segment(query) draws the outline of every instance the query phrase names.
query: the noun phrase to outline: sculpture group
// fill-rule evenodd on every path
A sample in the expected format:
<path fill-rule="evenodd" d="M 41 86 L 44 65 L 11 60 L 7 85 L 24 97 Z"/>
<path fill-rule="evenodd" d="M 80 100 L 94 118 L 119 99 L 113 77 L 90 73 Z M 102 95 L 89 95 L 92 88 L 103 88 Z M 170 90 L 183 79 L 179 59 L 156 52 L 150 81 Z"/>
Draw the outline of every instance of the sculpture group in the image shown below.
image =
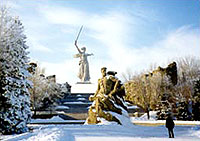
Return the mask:
<path fill-rule="evenodd" d="M 110 71 L 111 72 L 106 72 L 107 69 L 104 66 L 101 70 L 102 76 L 102 78 L 98 79 L 98 86 L 97 90 L 93 96 L 90 96 L 89 100 L 94 102 L 93 103 L 88 110 L 88 117 L 86 121 L 86 124 L 97 124 L 102 122 L 102 120 L 107 121 L 113 121 L 119 124 L 122 124 L 122 122 L 119 117 L 115 115 L 120 115 L 124 114 L 128 117 L 127 108 L 124 103 L 125 90 L 124 87 L 119 79 L 115 77 L 116 72 Z M 112 114 L 115 113 L 114 115 Z"/>
<path fill-rule="evenodd" d="M 102 77 L 98 81 L 98 86 L 97 90 L 94 95 L 89 97 L 89 100 L 94 102 L 93 103 L 88 110 L 88 117 L 86 121 L 86 124 L 96 124 L 101 123 L 104 121 L 113 121 L 119 124 L 123 124 L 123 122 L 120 118 L 120 115 L 125 116 L 126 116 L 129 121 L 130 121 L 127 110 L 127 108 L 124 103 L 125 103 L 124 99 L 125 93 L 125 89 L 121 82 L 118 78 L 115 77 L 116 72 L 112 71 L 107 72 L 107 68 L 103 67 L 104 68 L 101 68 Z M 78 54 L 74 55 L 75 58 L 80 58 L 79 65 L 79 71 L 78 76 L 81 81 L 81 84 L 87 83 L 90 81 L 89 66 L 88 60 L 87 57 L 92 55 L 94 54 L 90 54 L 86 53 L 86 47 L 82 47 L 80 50 L 77 44 L 77 41 L 82 30 L 83 26 L 82 26 L 75 41 L 75 46 L 78 50 Z"/>

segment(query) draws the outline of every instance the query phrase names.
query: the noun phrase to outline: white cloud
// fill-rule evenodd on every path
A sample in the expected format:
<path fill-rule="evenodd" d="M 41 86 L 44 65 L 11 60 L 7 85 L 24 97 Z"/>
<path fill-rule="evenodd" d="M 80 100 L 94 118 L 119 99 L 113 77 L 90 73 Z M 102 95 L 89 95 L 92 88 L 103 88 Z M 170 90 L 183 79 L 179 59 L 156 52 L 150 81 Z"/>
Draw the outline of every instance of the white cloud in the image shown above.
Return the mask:
<path fill-rule="evenodd" d="M 49 22 L 55 24 L 63 24 L 67 25 L 76 26 L 76 31 L 74 27 L 74 33 L 77 33 L 77 29 L 79 28 L 80 24 L 84 23 L 86 27 L 89 31 L 87 35 L 99 41 L 102 45 L 100 50 L 96 51 L 96 50 L 89 47 L 88 49 L 89 53 L 91 50 L 95 55 L 94 57 L 88 58 L 89 60 L 91 73 L 92 81 L 97 81 L 92 78 L 98 79 L 96 77 L 100 72 L 100 68 L 103 66 L 107 66 L 109 70 L 110 69 L 116 69 L 116 67 L 114 67 L 116 63 L 116 62 L 120 61 L 120 58 L 115 57 L 115 55 L 119 56 L 125 52 L 123 49 L 125 44 L 123 44 L 123 40 L 127 35 L 126 36 L 127 29 L 126 29 L 129 17 L 118 12 L 116 12 L 110 11 L 112 12 L 105 14 L 107 15 L 101 15 L 89 13 L 85 13 L 82 11 L 80 11 L 69 8 L 56 7 L 54 10 L 54 8 L 46 7 L 42 12 Z M 103 58 L 99 58 L 98 55 L 100 54 L 104 54 L 107 52 L 109 56 L 106 57 L 111 58 L 111 60 L 106 60 Z M 71 52 L 71 47 L 66 49 L 67 52 Z M 74 68 L 69 68 L 74 70 L 74 69 L 78 70 L 78 67 Z M 92 45 L 98 47 L 99 46 L 97 43 L 96 45 Z M 75 59 L 70 60 L 75 62 Z M 73 73 L 74 75 L 74 71 L 70 71 Z M 70 74 L 72 73 L 67 73 Z"/>
<path fill-rule="evenodd" d="M 30 37 L 30 35 L 27 41 L 27 43 L 30 47 L 30 49 L 29 47 L 30 51 L 37 51 L 42 52 L 51 53 L 54 51 L 49 48 L 45 46 L 40 43 L 39 42 L 37 39 L 31 38 L 34 36 Z"/>
<path fill-rule="evenodd" d="M 56 74 L 57 80 L 58 82 L 62 82 L 62 83 L 67 81 L 73 83 L 75 82 L 74 79 L 76 76 L 76 70 L 72 68 L 76 68 L 76 61 L 72 60 L 66 60 L 66 61 L 59 63 L 42 62 L 39 63 L 41 63 L 41 67 L 47 68 L 46 69 L 45 71 L 46 75 L 52 75 Z"/>
<path fill-rule="evenodd" d="M 125 50 L 127 53 L 126 60 L 127 58 L 131 59 L 127 65 L 134 70 L 139 70 L 148 69 L 149 66 L 150 68 L 150 64 L 157 63 L 155 64 L 162 65 L 168 65 L 165 63 L 169 63 L 168 61 L 176 58 L 188 56 L 194 56 L 199 57 L 200 47 L 200 34 L 196 30 L 191 28 L 187 26 L 183 26 L 174 31 L 173 31 L 166 35 L 164 39 L 156 42 L 152 45 L 147 47 L 137 48 L 139 49 L 131 48 L 133 49 L 127 48 Z"/>
<path fill-rule="evenodd" d="M 85 13 L 78 10 L 72 8 L 66 7 L 60 7 L 54 6 L 56 7 L 50 7 L 46 6 L 46 7 L 43 6 L 39 8 L 40 11 L 45 17 L 48 21 L 54 24 L 64 24 L 76 26 L 82 24 L 86 20 L 84 19 L 88 19 L 87 15 L 83 14 Z"/>
<path fill-rule="evenodd" d="M 164 36 L 162 35 L 164 38 L 158 41 L 151 45 L 137 48 L 133 47 L 128 43 L 138 35 L 134 32 L 137 26 L 132 27 L 131 25 L 137 25 L 135 24 L 141 21 L 136 17 L 116 10 L 114 11 L 109 11 L 103 14 L 95 14 L 77 10 L 71 8 L 55 7 L 45 7 L 40 9 L 41 12 L 48 21 L 53 24 L 60 24 L 64 25 L 69 28 L 68 26 L 73 27 L 70 31 L 70 33 L 77 33 L 77 29 L 83 24 L 86 26 L 88 33 L 84 33 L 88 36 L 94 39 L 93 44 L 94 48 L 88 47 L 88 51 L 92 52 L 96 55 L 87 59 L 89 59 L 92 82 L 96 82 L 98 77 L 100 77 L 100 67 L 106 66 L 109 70 L 113 70 L 117 71 L 119 75 L 124 72 L 129 68 L 133 71 L 140 71 L 149 68 L 151 64 L 156 63 L 160 65 L 168 63 L 168 60 L 179 57 L 183 57 L 189 55 L 198 56 L 200 49 L 200 43 L 199 32 L 192 28 L 187 26 L 180 27 L 174 31 L 172 31 Z M 78 72 L 78 59 L 70 59 L 60 63 L 56 64 L 49 62 L 42 62 L 42 66 L 46 67 L 46 71 L 49 75 L 52 74 L 56 74 L 59 82 L 64 82 L 66 81 L 75 83 L 78 79 L 76 76 Z M 71 44 L 68 45 L 71 47 L 65 50 L 72 55 L 77 52 L 72 53 L 72 49 Z M 41 50 L 46 49 L 39 46 Z M 99 56 L 104 56 L 106 57 L 99 58 Z M 132 37 L 128 37 L 129 34 Z M 97 44 L 101 42 L 101 45 Z"/>

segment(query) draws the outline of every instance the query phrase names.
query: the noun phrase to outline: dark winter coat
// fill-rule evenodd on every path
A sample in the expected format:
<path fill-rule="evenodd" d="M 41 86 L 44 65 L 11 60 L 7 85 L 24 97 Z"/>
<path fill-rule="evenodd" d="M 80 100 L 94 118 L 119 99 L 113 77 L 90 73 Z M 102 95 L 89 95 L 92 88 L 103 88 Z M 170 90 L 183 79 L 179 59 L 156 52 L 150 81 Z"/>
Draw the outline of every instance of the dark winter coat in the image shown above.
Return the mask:
<path fill-rule="evenodd" d="M 171 129 L 175 128 L 174 127 L 174 123 L 172 118 L 171 117 L 167 117 L 166 122 L 166 128 Z"/>

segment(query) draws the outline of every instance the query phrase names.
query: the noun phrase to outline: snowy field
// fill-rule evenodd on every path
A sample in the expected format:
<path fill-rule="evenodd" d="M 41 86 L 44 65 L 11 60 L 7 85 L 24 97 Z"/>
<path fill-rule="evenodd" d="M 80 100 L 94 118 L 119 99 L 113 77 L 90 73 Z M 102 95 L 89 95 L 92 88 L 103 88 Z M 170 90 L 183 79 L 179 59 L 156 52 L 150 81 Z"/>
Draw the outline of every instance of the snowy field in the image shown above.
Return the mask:
<path fill-rule="evenodd" d="M 2 140 L 13 141 L 23 140 L 24 141 L 54 141 L 52 140 L 61 141 L 119 141 L 148 140 L 156 141 L 158 140 L 173 140 L 169 138 L 168 139 L 168 134 L 166 128 L 163 126 L 151 127 L 145 126 L 141 126 L 133 125 L 126 127 L 118 125 L 36 125 L 32 125 L 33 131 L 22 134 L 16 135 L 12 135 L 2 136 L 1 138 Z M 199 141 L 200 139 L 200 127 L 196 126 L 176 126 L 174 131 L 175 133 L 175 139 L 172 139 L 178 141 Z"/>
<path fill-rule="evenodd" d="M 112 123 L 107 123 L 108 125 L 92 125 L 70 124 L 43 125 L 37 123 L 62 123 L 73 122 L 68 120 L 64 120 L 58 116 L 55 116 L 50 119 L 40 119 L 32 120 L 29 127 L 33 129 L 32 131 L 22 134 L 16 135 L 12 135 L 0 136 L 0 140 L 11 141 L 16 141 L 20 140 L 27 141 L 81 141 L 137 141 L 144 141 L 148 140 L 155 141 L 162 141 L 164 140 L 169 141 L 173 140 L 180 141 L 200 141 L 200 122 L 193 122 L 197 125 L 191 126 L 175 126 L 174 132 L 175 134 L 175 139 L 168 139 L 168 132 L 164 125 L 164 121 L 159 121 L 155 120 L 156 112 L 149 112 L 151 117 L 148 121 L 146 114 L 138 118 L 131 118 L 132 123 L 143 122 L 147 125 L 157 125 L 161 123 L 163 124 L 159 126 L 143 126 L 135 125 L 131 124 L 126 126 L 117 125 Z M 192 124 L 188 121 L 175 121 L 175 124 L 179 122 L 183 125 Z M 76 122 L 83 122 L 81 119 L 81 121 L 77 120 Z"/>

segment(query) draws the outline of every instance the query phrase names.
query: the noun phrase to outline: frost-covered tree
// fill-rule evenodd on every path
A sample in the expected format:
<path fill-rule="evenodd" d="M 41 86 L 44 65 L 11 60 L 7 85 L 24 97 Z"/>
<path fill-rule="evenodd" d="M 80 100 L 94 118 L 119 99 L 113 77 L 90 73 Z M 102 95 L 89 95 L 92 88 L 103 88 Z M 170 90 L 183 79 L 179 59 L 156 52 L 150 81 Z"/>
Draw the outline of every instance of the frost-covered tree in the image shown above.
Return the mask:
<path fill-rule="evenodd" d="M 125 79 L 123 80 L 127 82 L 128 81 L 132 80 L 134 76 L 133 75 L 133 74 L 130 68 L 126 70 L 126 73 L 122 73 L 122 78 Z"/>
<path fill-rule="evenodd" d="M 196 91 L 198 86 L 198 78 L 200 78 L 200 69 L 199 71 L 200 65 L 200 59 L 192 56 L 190 56 L 186 57 L 177 59 L 178 69 L 178 83 L 176 86 L 177 100 L 178 98 L 177 107 L 178 112 L 177 115 L 177 119 L 191 120 L 192 118 L 192 113 L 193 115 L 193 119 L 194 119 L 198 120 L 194 117 L 195 114 L 193 113 L 199 113 L 195 111 L 197 110 L 198 112 L 198 100 L 196 100 L 196 93 L 198 96 L 198 92 Z"/>
<path fill-rule="evenodd" d="M 45 109 L 47 109 L 51 111 L 55 109 L 55 108 L 58 104 L 59 99 L 63 98 L 64 97 L 64 93 L 62 93 L 61 85 L 57 83 L 54 81 L 53 81 L 47 77 L 46 80 L 46 91 L 42 102 L 43 102 L 42 108 Z"/>
<path fill-rule="evenodd" d="M 171 64 L 177 64 L 177 65 L 173 70 L 169 71 L 171 65 L 166 68 L 159 67 L 157 70 L 153 70 L 152 73 L 137 75 L 127 82 L 125 86 L 127 91 L 126 100 L 130 101 L 135 104 L 139 106 L 148 112 L 149 109 L 156 110 L 158 119 L 165 119 L 166 114 L 170 112 L 178 119 L 185 120 L 191 120 L 193 114 L 193 119 L 198 120 L 200 116 L 200 109 L 200 93 L 199 95 L 200 88 L 200 84 L 198 79 L 200 78 L 200 59 L 195 57 L 186 57 L 177 59 L 176 62 Z M 157 103 L 156 108 L 154 107 Z"/>
<path fill-rule="evenodd" d="M 200 75 L 200 69 L 199 71 L 200 65 L 200 59 L 196 57 L 192 56 L 188 56 L 186 57 L 180 58 L 176 61 L 178 65 L 178 71 L 179 81 L 182 83 L 188 81 L 192 81 L 197 79 Z"/>
<path fill-rule="evenodd" d="M 149 111 L 151 110 L 155 110 L 156 106 L 159 102 L 163 93 L 166 92 L 166 88 L 169 84 L 170 85 L 169 81 L 167 77 L 163 77 L 158 73 L 151 77 L 147 77 L 145 76 L 147 75 L 143 74 L 133 77 L 133 79 L 125 84 L 126 92 L 127 90 L 126 100 L 131 102 L 142 108 L 147 114 L 147 115 L 149 119 Z"/>
<path fill-rule="evenodd" d="M 37 111 L 42 110 L 53 110 L 57 104 L 58 99 L 62 98 L 64 95 L 64 93 L 62 91 L 61 85 L 57 83 L 56 82 L 55 78 L 51 76 L 47 77 L 45 77 L 45 72 L 44 68 L 41 68 L 37 65 L 34 72 L 33 72 L 31 77 L 29 78 L 32 82 L 34 87 L 30 88 L 31 100 L 31 107 L 34 112 L 34 116 L 35 116 Z"/>
<path fill-rule="evenodd" d="M 20 133 L 24 132 L 28 130 L 27 124 L 30 120 L 31 116 L 30 105 L 29 93 L 28 89 L 31 87 L 30 83 L 26 78 L 31 74 L 27 71 L 28 65 L 28 59 L 27 55 L 28 55 L 27 49 L 28 47 L 25 42 L 26 38 L 24 34 L 24 29 L 21 22 L 18 18 L 12 17 L 8 12 L 7 8 L 1 7 L 0 10 L 0 133 L 5 134 Z"/>
<path fill-rule="evenodd" d="M 44 72 L 44 69 L 41 69 L 40 67 L 36 67 L 38 68 L 35 68 L 34 74 L 33 72 L 31 77 L 28 78 L 32 81 L 32 88 L 29 89 L 30 93 L 31 101 L 31 110 L 35 111 L 34 112 L 34 115 L 36 115 L 36 111 L 42 106 L 42 100 L 44 96 L 44 92 L 46 91 L 46 80 L 44 74 L 43 76 Z"/>
<path fill-rule="evenodd" d="M 161 114 L 162 115 L 169 111 L 173 110 L 175 103 L 175 89 L 173 88 L 176 83 L 175 82 L 177 81 L 171 81 L 173 80 L 177 80 L 177 78 L 176 63 L 174 62 L 170 64 L 165 68 L 158 67 L 158 69 L 154 70 L 153 71 L 146 74 L 147 73 L 143 73 L 140 75 L 136 75 L 131 81 L 127 82 L 125 86 L 127 91 L 126 100 L 130 101 L 135 104 L 142 108 L 147 114 L 148 118 L 149 116 L 149 111 L 152 110 L 156 110 L 158 111 L 158 115 L 159 119 Z M 170 101 L 163 101 L 164 94 L 166 94 L 170 95 Z"/>

